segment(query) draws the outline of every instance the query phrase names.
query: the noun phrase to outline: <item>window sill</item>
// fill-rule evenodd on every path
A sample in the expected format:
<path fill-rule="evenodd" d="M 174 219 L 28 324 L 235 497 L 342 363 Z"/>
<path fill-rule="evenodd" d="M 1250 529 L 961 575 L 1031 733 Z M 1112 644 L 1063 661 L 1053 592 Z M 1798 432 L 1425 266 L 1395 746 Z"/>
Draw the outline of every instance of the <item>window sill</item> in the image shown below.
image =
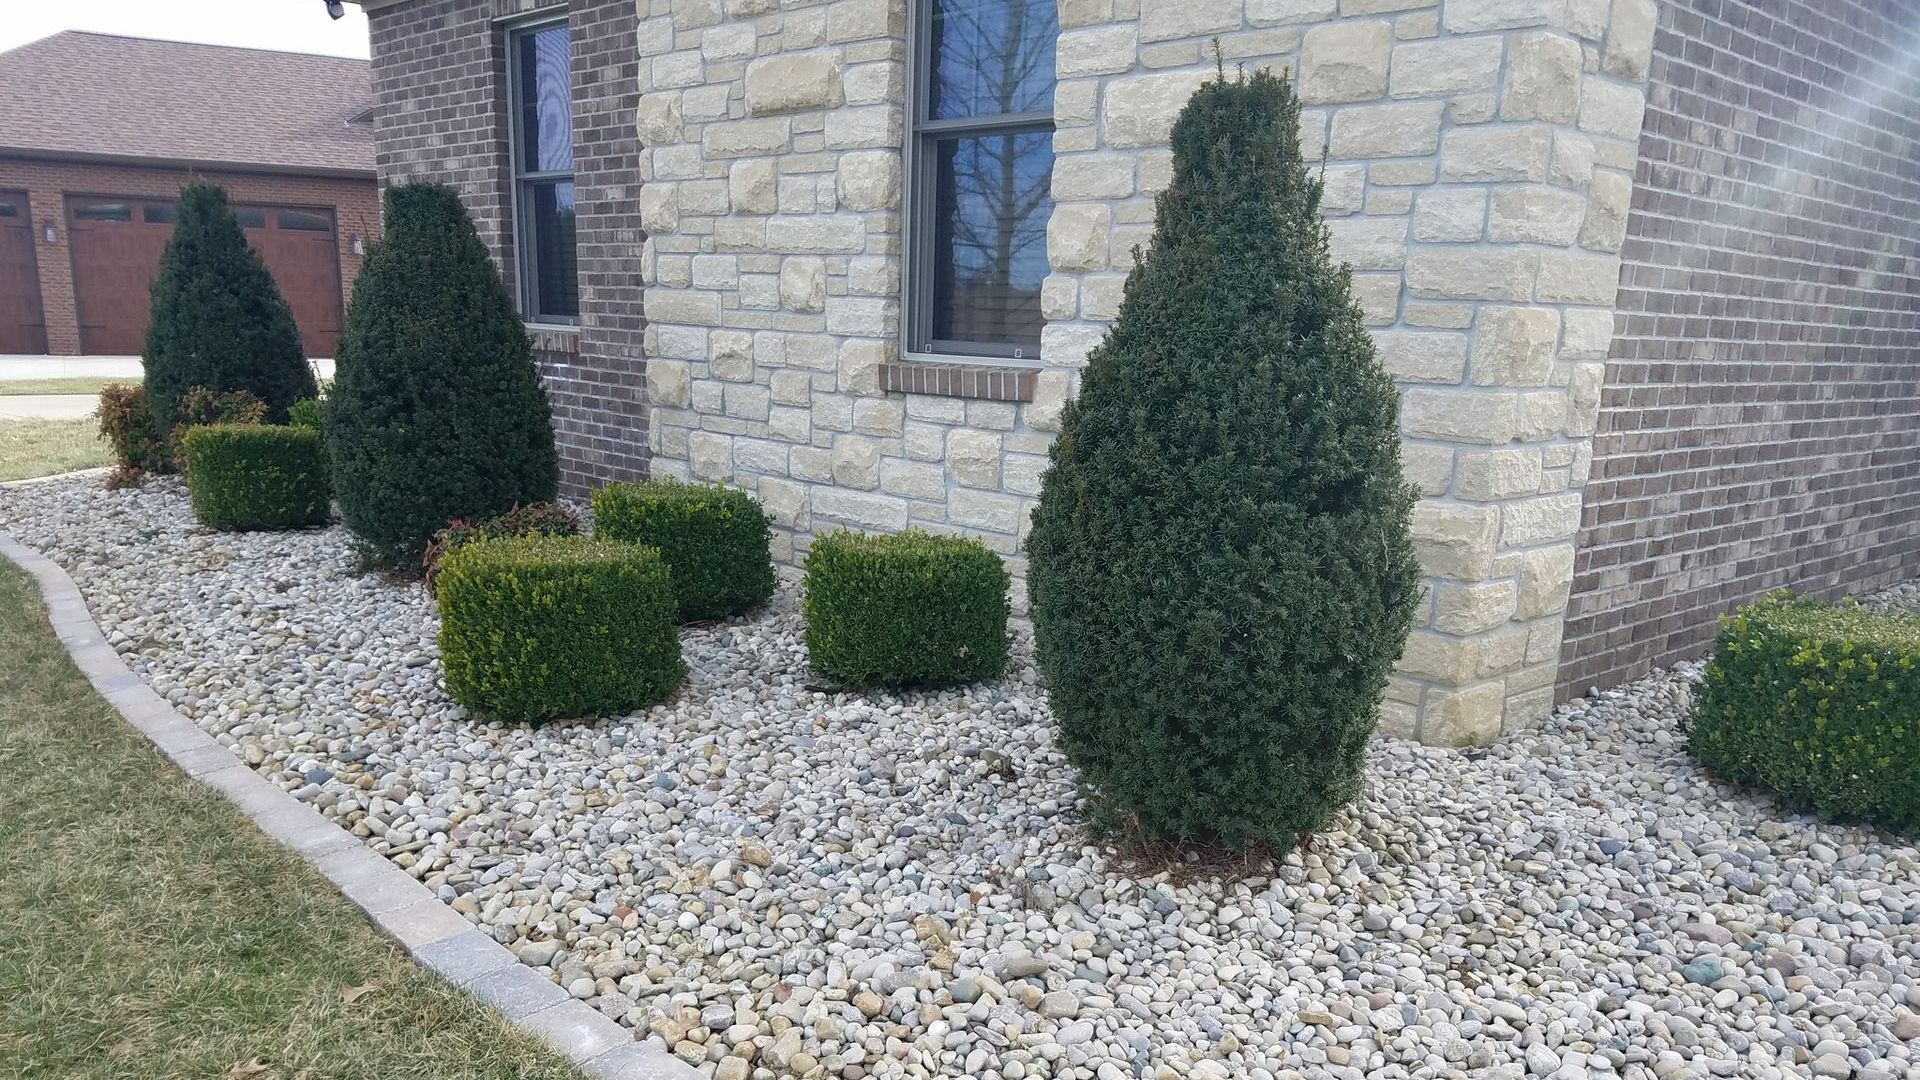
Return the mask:
<path fill-rule="evenodd" d="M 881 386 L 885 391 L 981 400 L 1022 403 L 1033 400 L 1038 370 L 1032 367 L 939 360 L 910 360 L 903 362 L 887 362 L 880 366 Z"/>
<path fill-rule="evenodd" d="M 567 354 L 578 354 L 579 330 L 578 325 L 560 324 L 524 323 L 532 348 L 540 352 Z"/>

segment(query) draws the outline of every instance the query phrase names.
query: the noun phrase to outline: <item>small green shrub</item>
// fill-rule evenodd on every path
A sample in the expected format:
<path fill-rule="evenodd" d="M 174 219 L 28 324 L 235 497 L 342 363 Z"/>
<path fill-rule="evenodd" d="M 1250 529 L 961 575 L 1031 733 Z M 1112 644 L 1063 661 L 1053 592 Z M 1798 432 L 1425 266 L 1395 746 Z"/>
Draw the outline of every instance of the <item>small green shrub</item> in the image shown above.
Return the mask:
<path fill-rule="evenodd" d="M 324 430 L 326 412 L 324 399 L 316 398 L 298 400 L 289 406 L 289 424 L 317 430 Z"/>
<path fill-rule="evenodd" d="M 1769 788 L 1789 810 L 1814 810 L 1837 819 L 1868 822 L 1910 835 L 1920 833 L 1920 616 L 1882 613 L 1779 594 L 1725 616 L 1696 698 L 1686 737 L 1691 754 L 1729 781 Z"/>
<path fill-rule="evenodd" d="M 103 387 L 94 416 L 99 422 L 101 436 L 110 444 L 117 466 L 109 486 L 126 486 L 136 482 L 147 473 L 170 471 L 172 466 L 166 438 L 156 422 L 148 406 L 145 387 L 138 383 L 116 383 Z"/>
<path fill-rule="evenodd" d="M 449 693 L 467 708 L 513 723 L 626 712 L 662 700 L 678 685 L 685 672 L 673 619 L 675 604 L 669 573 L 658 552 L 644 546 L 577 537 L 529 536 L 460 544 L 443 559 L 437 572 L 441 648 Z"/>
<path fill-rule="evenodd" d="M 424 553 L 422 565 L 424 583 L 430 594 L 434 592 L 439 561 L 454 548 L 476 540 L 528 536 L 573 536 L 581 533 L 578 517 L 571 508 L 557 502 L 541 502 L 513 508 L 508 513 L 477 521 L 457 519 L 438 532 Z"/>
<path fill-rule="evenodd" d="M 657 547 L 672 571 L 681 621 L 726 617 L 768 599 L 776 587 L 769 549 L 771 530 L 764 511 L 749 494 L 735 489 L 662 480 L 639 484 L 613 484 L 594 492 L 592 499 L 595 535 Z"/>
<path fill-rule="evenodd" d="M 818 537 L 806 559 L 804 596 L 805 638 L 814 668 L 835 681 L 851 685 L 913 686 L 958 684 L 1004 675 L 1008 661 L 1009 576 L 1000 558 L 977 540 L 915 532 L 874 537 L 844 531 Z"/>
<path fill-rule="evenodd" d="M 221 530 L 285 529 L 324 524 L 328 518 L 330 498 L 324 449 L 318 433 L 304 428 L 250 424 L 223 424 L 188 428 L 181 438 L 191 505 L 199 522 Z"/>

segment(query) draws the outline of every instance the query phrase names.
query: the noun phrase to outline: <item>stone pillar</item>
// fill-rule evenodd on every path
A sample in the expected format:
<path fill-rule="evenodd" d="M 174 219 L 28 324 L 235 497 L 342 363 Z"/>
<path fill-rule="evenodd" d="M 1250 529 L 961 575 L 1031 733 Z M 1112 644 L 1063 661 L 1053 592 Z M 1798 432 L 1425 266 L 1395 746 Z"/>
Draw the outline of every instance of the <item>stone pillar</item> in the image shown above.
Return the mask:
<path fill-rule="evenodd" d="M 1354 289 L 1388 371 L 1402 384 L 1406 472 L 1424 493 L 1413 522 L 1429 594 L 1384 707 L 1384 731 L 1445 746 L 1481 743 L 1539 719 L 1551 706 L 1604 360 L 1608 350 L 1654 18 L 1653 0 L 1062 0 L 1053 195 L 1043 361 L 1048 371 L 1035 405 L 1063 396 L 1114 314 L 1134 247 L 1150 242 L 1154 195 L 1170 181 L 1169 126 L 1195 86 L 1215 73 L 1214 41 L 1229 67 L 1289 69 L 1307 106 L 1301 139 L 1310 157 L 1325 155 L 1325 205 L 1336 255 L 1353 265 Z"/>

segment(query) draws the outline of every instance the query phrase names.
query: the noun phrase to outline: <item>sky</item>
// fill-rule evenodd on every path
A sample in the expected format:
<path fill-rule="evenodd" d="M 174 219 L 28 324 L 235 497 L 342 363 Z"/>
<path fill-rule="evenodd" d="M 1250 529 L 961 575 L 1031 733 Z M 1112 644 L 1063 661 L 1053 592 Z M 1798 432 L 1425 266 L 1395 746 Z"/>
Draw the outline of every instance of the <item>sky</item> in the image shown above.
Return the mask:
<path fill-rule="evenodd" d="M 368 52 L 367 21 L 358 5 L 345 3 L 345 17 L 335 22 L 327 16 L 323 0 L 61 0 L 51 3 L 26 3 L 19 0 L 0 0 L 0 6 L 8 9 L 0 22 L 0 51 L 65 30 L 82 30 L 144 37 L 367 58 Z"/>

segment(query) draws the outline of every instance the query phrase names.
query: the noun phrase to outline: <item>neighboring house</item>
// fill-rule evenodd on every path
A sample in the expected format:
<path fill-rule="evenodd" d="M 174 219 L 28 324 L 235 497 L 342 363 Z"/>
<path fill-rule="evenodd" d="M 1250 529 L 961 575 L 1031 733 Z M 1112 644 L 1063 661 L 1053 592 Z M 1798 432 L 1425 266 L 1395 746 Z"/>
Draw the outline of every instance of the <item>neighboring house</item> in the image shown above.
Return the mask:
<path fill-rule="evenodd" d="M 568 489 L 651 474 L 727 482 L 757 493 L 776 523 L 780 557 L 795 557 L 818 530 L 924 527 L 978 535 L 1021 569 L 1020 538 L 1077 372 L 1115 314 L 1134 248 L 1150 241 L 1154 196 L 1170 179 L 1170 121 L 1215 64 L 1290 68 L 1305 99 L 1304 142 L 1325 159 L 1325 212 L 1385 365 L 1402 384 L 1407 472 L 1425 493 L 1414 522 L 1431 597 L 1387 697 L 1384 728 L 1437 743 L 1479 742 L 1537 720 L 1560 698 L 1700 652 L 1726 606 L 1786 584 L 1826 593 L 1880 586 L 1920 571 L 1920 90 L 1920 0 L 638 0 L 369 0 L 382 179 L 436 178 L 458 186 L 521 300 L 550 382 Z"/>
<path fill-rule="evenodd" d="M 0 353 L 138 354 L 145 339 L 149 288 L 171 228 L 174 198 L 189 178 L 208 179 L 226 187 L 252 245 L 260 251 L 294 312 L 308 356 L 331 357 L 361 252 L 379 231 L 368 64 L 359 60 L 65 31 L 0 54 L 0 343 Z"/>

